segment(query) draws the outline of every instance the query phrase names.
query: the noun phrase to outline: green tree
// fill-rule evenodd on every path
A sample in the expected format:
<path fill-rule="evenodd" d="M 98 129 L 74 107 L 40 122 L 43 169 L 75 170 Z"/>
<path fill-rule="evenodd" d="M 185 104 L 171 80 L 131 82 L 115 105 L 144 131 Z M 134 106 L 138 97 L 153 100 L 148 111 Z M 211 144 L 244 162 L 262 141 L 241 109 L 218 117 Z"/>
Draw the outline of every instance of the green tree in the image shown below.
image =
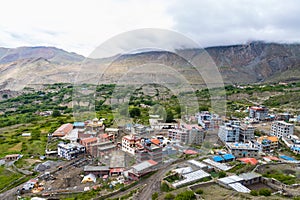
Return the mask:
<path fill-rule="evenodd" d="M 266 188 L 263 188 L 259 190 L 259 194 L 265 196 L 270 196 L 271 195 L 271 191 L 270 190 Z"/>
<path fill-rule="evenodd" d="M 130 113 L 130 117 L 134 118 L 135 117 L 139 117 L 141 114 L 141 112 L 139 108 L 135 107 L 131 109 L 130 108 L 129 115 Z"/>
<path fill-rule="evenodd" d="M 171 193 L 167 193 L 164 198 L 164 200 L 172 200 L 176 197 Z"/>
<path fill-rule="evenodd" d="M 173 122 L 174 120 L 174 116 L 172 111 L 168 110 L 167 111 L 166 122 L 169 123 Z"/>
<path fill-rule="evenodd" d="M 156 200 L 158 197 L 158 193 L 156 192 L 152 194 L 152 200 Z"/>
<path fill-rule="evenodd" d="M 195 196 L 194 192 L 192 191 L 186 191 L 184 192 L 183 192 L 177 195 L 174 200 L 191 200 L 196 199 Z"/>
<path fill-rule="evenodd" d="M 203 190 L 199 188 L 200 189 L 197 189 L 195 193 L 199 194 L 203 194 Z"/>
<path fill-rule="evenodd" d="M 258 192 L 255 190 L 251 190 L 250 194 L 253 196 L 258 196 Z"/>
<path fill-rule="evenodd" d="M 161 191 L 165 192 L 169 192 L 170 190 L 170 189 L 167 183 L 163 182 L 161 185 L 160 190 L 161 188 Z"/>
<path fill-rule="evenodd" d="M 218 173 L 218 177 L 221 178 L 225 177 L 226 176 L 226 172 L 222 171 Z"/>
<path fill-rule="evenodd" d="M 60 111 L 56 110 L 54 110 L 52 114 L 52 117 L 57 117 L 61 115 Z"/>

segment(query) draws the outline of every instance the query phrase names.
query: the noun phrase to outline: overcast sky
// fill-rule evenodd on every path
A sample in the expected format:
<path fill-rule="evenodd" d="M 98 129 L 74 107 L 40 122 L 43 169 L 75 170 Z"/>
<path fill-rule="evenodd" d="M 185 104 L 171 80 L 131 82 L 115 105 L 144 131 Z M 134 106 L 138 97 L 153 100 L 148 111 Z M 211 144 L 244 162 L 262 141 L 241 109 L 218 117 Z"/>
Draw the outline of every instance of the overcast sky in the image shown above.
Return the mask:
<path fill-rule="evenodd" d="M 17 0 L 3 1 L 0 8 L 0 46 L 5 47 L 34 46 L 54 46 L 87 56 L 99 45 L 110 38 L 120 33 L 140 28 L 158 28 L 174 30 L 183 34 L 197 42 L 202 47 L 221 45 L 244 43 L 254 40 L 259 40 L 279 42 L 300 42 L 300 2 L 295 0 L 181 0 L 101 0 L 70 1 L 66 0 Z"/>

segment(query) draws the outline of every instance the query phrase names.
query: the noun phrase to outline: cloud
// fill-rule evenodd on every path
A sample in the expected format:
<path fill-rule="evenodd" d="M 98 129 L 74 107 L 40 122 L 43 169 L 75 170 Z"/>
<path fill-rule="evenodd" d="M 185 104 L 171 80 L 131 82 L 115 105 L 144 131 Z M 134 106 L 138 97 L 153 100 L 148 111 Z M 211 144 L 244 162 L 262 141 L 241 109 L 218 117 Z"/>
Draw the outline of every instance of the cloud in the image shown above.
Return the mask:
<path fill-rule="evenodd" d="M 300 38 L 299 34 L 300 28 L 300 21 L 299 17 L 300 9 L 300 5 L 298 1 L 288 0 L 289 1 L 271 0 L 260 1 L 258 0 L 245 0 L 241 1 L 237 0 L 224 0 L 214 1 L 204 0 L 200 1 L 194 0 L 186 1 L 184 8 L 178 3 L 174 3 L 169 7 L 168 12 L 172 14 L 175 24 L 174 29 L 188 35 L 197 41 L 203 46 L 209 46 L 227 44 L 231 44 L 244 43 L 250 40 L 260 40 L 280 42 L 299 42 Z"/>
<path fill-rule="evenodd" d="M 299 16 L 300 10 L 300 5 L 297 0 L 288 0 L 284 1 L 278 0 L 220 0 L 216 1 L 206 0 L 189 0 L 185 1 L 173 0 L 154 0 L 150 1 L 144 0 L 97 0 L 75 1 L 67 0 L 63 1 L 55 0 L 48 1 L 31 0 L 23 1 L 12 0 L 3 2 L 0 8 L 0 46 L 8 47 L 29 46 L 53 46 L 82 54 L 87 56 L 99 45 L 110 38 L 121 33 L 141 28 L 159 28 L 175 30 L 189 36 L 203 46 L 244 43 L 250 40 L 260 40 L 282 42 L 299 42 L 300 20 Z M 146 36 L 144 40 L 150 39 Z"/>

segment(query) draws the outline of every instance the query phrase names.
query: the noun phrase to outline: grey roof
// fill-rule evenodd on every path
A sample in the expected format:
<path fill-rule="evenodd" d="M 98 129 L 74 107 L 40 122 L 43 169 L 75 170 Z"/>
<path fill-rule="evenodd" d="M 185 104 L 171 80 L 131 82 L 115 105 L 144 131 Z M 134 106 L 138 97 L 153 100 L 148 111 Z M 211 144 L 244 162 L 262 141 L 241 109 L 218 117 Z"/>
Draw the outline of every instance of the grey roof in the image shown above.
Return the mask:
<path fill-rule="evenodd" d="M 249 193 L 252 191 L 240 183 L 236 182 L 238 183 L 235 183 L 229 184 L 229 186 L 238 192 L 245 193 Z"/>
<path fill-rule="evenodd" d="M 108 171 L 109 169 L 109 167 L 107 166 L 84 166 L 84 171 L 90 171 L 88 172 L 95 171 Z"/>
<path fill-rule="evenodd" d="M 226 171 L 232 168 L 233 167 L 228 166 L 228 165 L 216 162 L 210 159 L 206 159 L 202 161 L 207 164 L 217 168 L 221 170 Z"/>
<path fill-rule="evenodd" d="M 148 161 L 144 161 L 136 165 L 132 166 L 132 168 L 138 172 L 142 171 L 148 168 L 154 166 L 152 165 L 156 165 Z"/>
<path fill-rule="evenodd" d="M 239 182 L 243 180 L 244 180 L 244 179 L 236 175 L 231 175 L 233 176 L 230 176 L 218 179 L 218 181 L 226 185 L 233 183 Z"/>
<path fill-rule="evenodd" d="M 211 175 L 206 172 L 200 169 L 201 170 L 199 170 L 186 174 L 183 175 L 184 179 L 177 182 L 173 183 L 173 187 L 179 187 L 186 184 L 194 182 L 203 178 L 208 177 Z"/>
<path fill-rule="evenodd" d="M 200 168 L 204 168 L 208 166 L 207 165 L 201 162 L 194 160 L 190 160 L 187 162 L 195 166 Z"/>
<path fill-rule="evenodd" d="M 243 173 L 238 176 L 240 177 L 245 180 L 245 181 L 254 179 L 255 178 L 261 177 L 263 175 L 253 172 L 249 172 L 247 173 Z"/>

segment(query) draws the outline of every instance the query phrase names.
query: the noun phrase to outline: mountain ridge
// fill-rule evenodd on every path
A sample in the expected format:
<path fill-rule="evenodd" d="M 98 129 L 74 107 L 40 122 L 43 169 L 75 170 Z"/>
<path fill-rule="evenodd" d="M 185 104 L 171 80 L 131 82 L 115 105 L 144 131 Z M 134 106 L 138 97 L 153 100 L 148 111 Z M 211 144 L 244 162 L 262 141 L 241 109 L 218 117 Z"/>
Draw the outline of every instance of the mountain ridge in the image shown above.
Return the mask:
<path fill-rule="evenodd" d="M 33 84 L 63 82 L 70 82 L 74 81 L 74 75 L 79 73 L 83 74 L 84 80 L 97 80 L 97 76 L 109 66 L 111 67 L 104 83 L 113 83 L 117 81 L 125 71 L 131 69 L 135 66 L 150 63 L 156 63 L 174 67 L 179 73 L 183 73 L 189 79 L 198 81 L 199 77 L 195 77 L 190 64 L 183 57 L 189 61 L 193 61 L 200 54 L 205 50 L 217 67 L 223 78 L 225 84 L 248 84 L 261 82 L 290 81 L 300 80 L 300 44 L 286 44 L 259 42 L 250 42 L 252 43 L 223 46 L 208 47 L 204 49 L 183 49 L 177 50 L 175 54 L 171 52 L 157 51 L 149 51 L 123 55 L 100 59 L 92 59 L 54 47 L 46 47 L 42 46 L 32 47 L 21 47 L 12 49 L 6 48 L 0 48 L 0 86 L 4 84 L 6 89 L 18 89 L 27 84 Z M 199 81 L 199 84 L 204 84 L 203 81 Z"/>

